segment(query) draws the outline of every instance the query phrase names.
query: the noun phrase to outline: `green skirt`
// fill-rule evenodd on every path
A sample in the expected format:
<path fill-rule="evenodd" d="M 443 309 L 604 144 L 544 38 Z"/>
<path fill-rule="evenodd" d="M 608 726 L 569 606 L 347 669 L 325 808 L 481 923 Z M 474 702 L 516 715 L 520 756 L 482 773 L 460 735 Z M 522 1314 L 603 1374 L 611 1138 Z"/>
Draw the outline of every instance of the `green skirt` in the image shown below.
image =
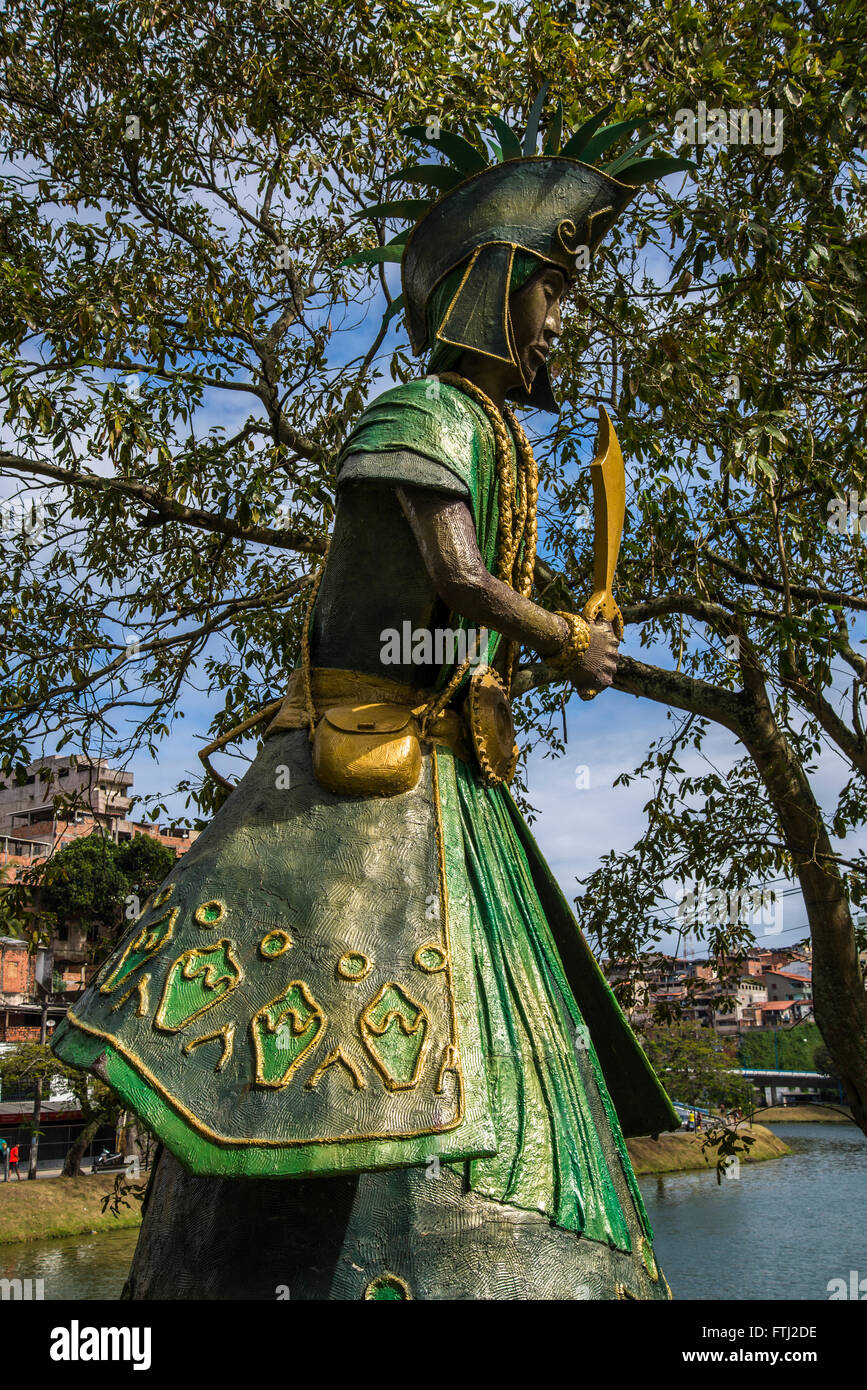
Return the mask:
<path fill-rule="evenodd" d="M 317 786 L 306 731 L 289 731 L 268 739 L 245 778 L 146 907 L 54 1037 L 58 1055 L 103 1077 L 193 1175 L 251 1179 L 367 1173 L 410 1167 L 451 1171 L 477 1196 L 542 1216 L 559 1228 L 626 1253 L 651 1236 L 606 1078 L 636 1133 L 675 1127 L 676 1121 L 507 791 L 487 789 L 472 769 L 441 747 L 426 753 L 416 789 L 392 798 L 337 798 Z"/>

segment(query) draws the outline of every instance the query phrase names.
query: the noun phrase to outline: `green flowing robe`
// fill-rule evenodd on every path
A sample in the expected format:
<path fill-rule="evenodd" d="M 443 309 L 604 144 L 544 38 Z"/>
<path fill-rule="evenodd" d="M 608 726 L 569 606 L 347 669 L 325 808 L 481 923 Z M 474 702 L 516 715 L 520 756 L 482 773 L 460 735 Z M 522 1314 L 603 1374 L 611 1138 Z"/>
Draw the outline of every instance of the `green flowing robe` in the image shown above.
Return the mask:
<path fill-rule="evenodd" d="M 231 1177 L 282 1177 L 379 1171 L 442 1162 L 455 1168 L 475 1194 L 546 1216 L 559 1227 L 625 1252 L 633 1248 L 629 1227 L 651 1236 L 622 1136 L 676 1128 L 678 1122 L 506 788 L 487 789 L 473 768 L 444 747 L 427 748 L 418 787 L 392 798 L 333 796 L 314 781 L 306 730 L 282 731 L 267 739 L 248 773 L 127 934 L 54 1037 L 57 1054 L 104 1077 L 192 1173 Z M 339 506 L 332 549 L 314 619 L 313 661 L 420 684 L 417 668 L 383 669 L 379 655 L 381 632 L 404 621 L 443 618 L 393 494 L 397 483 L 433 488 L 469 502 L 484 562 L 493 569 L 498 517 L 493 435 L 486 417 L 463 393 L 423 379 L 386 392 L 365 411 L 338 459 Z M 426 672 L 431 686 L 448 679 L 447 667 Z M 385 555 L 391 565 L 386 585 L 375 580 Z"/>

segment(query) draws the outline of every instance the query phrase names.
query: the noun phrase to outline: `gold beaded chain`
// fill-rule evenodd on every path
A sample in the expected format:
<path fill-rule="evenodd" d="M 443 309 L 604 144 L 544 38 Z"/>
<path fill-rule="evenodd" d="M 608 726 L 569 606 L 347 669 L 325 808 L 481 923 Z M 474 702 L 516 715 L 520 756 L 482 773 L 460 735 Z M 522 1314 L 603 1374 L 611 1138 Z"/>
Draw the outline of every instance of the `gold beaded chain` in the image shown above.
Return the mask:
<path fill-rule="evenodd" d="M 331 542 L 329 538 L 312 585 L 304 617 L 301 640 L 302 670 L 302 678 L 308 726 L 308 736 L 311 744 L 314 740 L 316 724 L 316 713 L 312 695 L 311 675 L 310 642 L 309 631 L 313 610 L 324 573 Z"/>
<path fill-rule="evenodd" d="M 439 380 L 460 390 L 476 402 L 485 413 L 492 427 L 495 440 L 495 457 L 498 482 L 498 538 L 497 577 L 526 598 L 532 591 L 537 539 L 538 467 L 526 434 L 509 406 L 504 404 L 502 413 L 484 391 L 469 380 L 455 373 L 440 373 Z M 518 468 L 518 479 L 513 478 L 507 424 L 515 439 Z M 517 574 L 515 569 L 522 540 L 524 548 Z"/>
<path fill-rule="evenodd" d="M 482 389 L 457 373 L 440 373 L 439 380 L 458 389 L 475 401 L 485 413 L 492 427 L 495 441 L 495 459 L 498 482 L 498 548 L 496 577 L 524 597 L 530 597 L 534 578 L 538 523 L 538 468 L 526 434 L 511 408 L 504 404 L 502 413 Z M 506 645 L 504 679 L 505 691 L 510 695 L 517 645 L 510 640 Z M 518 478 L 513 477 L 507 424 L 515 440 Z M 454 675 L 447 688 L 456 689 L 469 666 L 468 660 Z"/>

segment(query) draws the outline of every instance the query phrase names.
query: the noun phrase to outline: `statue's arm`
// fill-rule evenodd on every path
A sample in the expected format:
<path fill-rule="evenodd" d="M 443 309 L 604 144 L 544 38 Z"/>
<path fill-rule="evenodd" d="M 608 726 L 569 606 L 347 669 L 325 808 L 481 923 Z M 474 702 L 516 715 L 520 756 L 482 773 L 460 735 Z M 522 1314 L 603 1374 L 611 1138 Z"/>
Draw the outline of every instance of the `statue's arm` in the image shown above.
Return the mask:
<path fill-rule="evenodd" d="M 489 572 L 478 549 L 473 518 L 465 502 L 428 490 L 402 486 L 396 491 L 402 508 L 411 527 L 428 572 L 441 598 L 450 608 L 472 622 L 494 630 L 544 656 L 557 654 L 567 637 L 566 621 L 517 593 Z M 579 684 L 611 685 L 617 662 L 617 642 L 609 623 L 593 624 L 590 644 L 579 675 Z"/>

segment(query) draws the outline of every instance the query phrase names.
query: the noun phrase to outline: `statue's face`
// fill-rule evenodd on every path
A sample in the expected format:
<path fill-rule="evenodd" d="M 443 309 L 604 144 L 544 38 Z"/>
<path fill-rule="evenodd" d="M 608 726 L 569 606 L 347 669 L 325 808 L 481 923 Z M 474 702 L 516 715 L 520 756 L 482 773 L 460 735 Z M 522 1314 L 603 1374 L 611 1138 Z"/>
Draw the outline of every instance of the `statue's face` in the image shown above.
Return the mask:
<path fill-rule="evenodd" d="M 561 330 L 560 302 L 569 285 L 563 271 L 554 266 L 544 266 L 519 290 L 510 296 L 509 302 L 511 322 L 520 365 L 528 390 Z"/>

